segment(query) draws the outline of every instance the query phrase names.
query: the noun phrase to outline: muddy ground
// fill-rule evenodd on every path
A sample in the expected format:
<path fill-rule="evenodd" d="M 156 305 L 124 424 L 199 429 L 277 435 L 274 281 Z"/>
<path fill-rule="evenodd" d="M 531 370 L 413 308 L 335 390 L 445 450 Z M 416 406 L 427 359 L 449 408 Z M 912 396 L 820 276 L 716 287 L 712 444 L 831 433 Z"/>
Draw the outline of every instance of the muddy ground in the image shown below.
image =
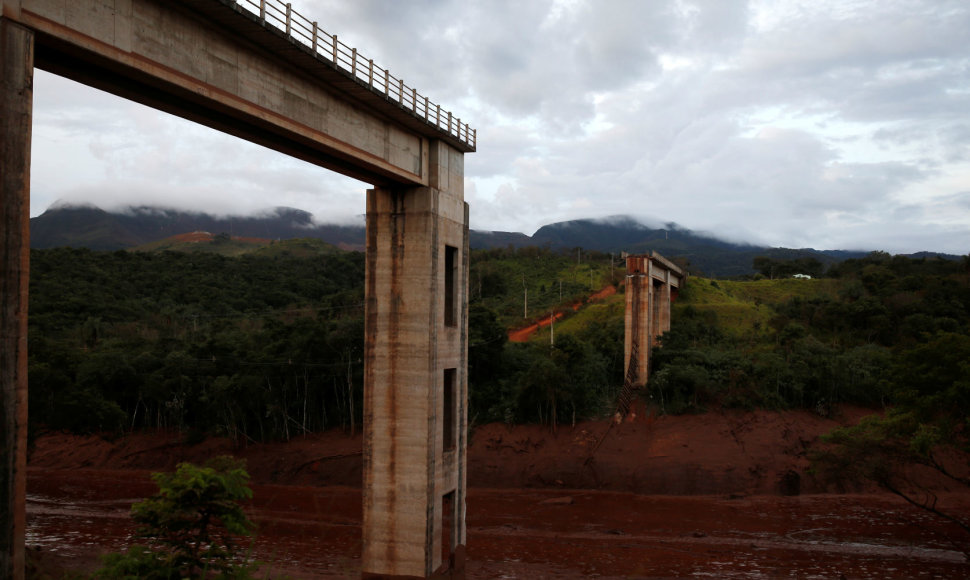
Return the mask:
<path fill-rule="evenodd" d="M 468 575 L 472 578 L 669 578 L 961 578 L 970 577 L 970 571 L 956 541 L 964 540 L 958 530 L 888 494 L 861 487 L 841 495 L 810 477 L 807 452 L 819 435 L 840 424 L 857 420 L 865 411 L 845 408 L 833 419 L 802 412 L 725 412 L 694 416 L 656 417 L 646 413 L 611 429 L 608 422 L 587 422 L 557 427 L 486 425 L 471 430 L 468 466 Z M 52 571 L 59 566 L 94 567 L 97 553 L 122 548 L 132 530 L 126 514 L 130 503 L 153 492 L 147 473 L 227 452 L 247 459 L 255 486 L 251 512 L 260 527 L 255 553 L 275 572 L 297 578 L 360 577 L 360 525 L 361 437 L 337 430 L 273 444 L 237 446 L 227 440 L 211 439 L 196 445 L 184 445 L 178 434 L 138 434 L 111 441 L 51 433 L 38 438 L 31 455 L 28 480 L 30 543 Z M 964 514 L 970 512 L 970 494 L 937 481 L 940 505 Z"/>

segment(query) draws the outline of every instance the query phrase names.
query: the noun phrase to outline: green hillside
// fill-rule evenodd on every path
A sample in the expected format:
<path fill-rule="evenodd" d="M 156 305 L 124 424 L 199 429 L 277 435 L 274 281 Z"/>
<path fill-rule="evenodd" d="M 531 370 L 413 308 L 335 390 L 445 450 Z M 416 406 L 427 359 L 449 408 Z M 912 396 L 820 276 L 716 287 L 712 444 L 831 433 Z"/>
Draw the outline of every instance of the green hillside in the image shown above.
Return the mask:
<path fill-rule="evenodd" d="M 163 428 L 265 440 L 336 426 L 356 429 L 362 417 L 364 257 L 311 239 L 271 244 L 234 258 L 210 252 L 98 252 L 65 248 L 31 251 L 29 363 L 31 427 L 85 431 Z M 880 406 L 893 399 L 895 377 L 903 376 L 892 361 L 912 359 L 936 341 L 970 340 L 970 275 L 964 262 L 871 255 L 832 267 L 830 279 L 729 281 L 690 277 L 673 306 L 672 328 L 652 355 L 650 384 L 643 394 L 648 405 L 658 413 L 701 412 L 725 407 L 804 408 L 826 413 L 840 403 Z M 624 301 L 623 291 L 574 311 L 571 306 L 625 274 L 609 255 L 532 249 L 472 251 L 469 284 L 469 383 L 471 420 L 554 424 L 610 414 L 623 379 Z M 568 314 L 556 324 L 554 346 L 547 327 L 524 343 L 508 343 L 507 332 L 559 309 Z M 526 288 L 530 315 L 524 316 Z"/>
<path fill-rule="evenodd" d="M 934 259 L 912 259 L 875 253 L 866 258 L 849 260 L 830 270 L 834 278 L 763 280 L 741 282 L 691 278 L 674 307 L 672 329 L 654 355 L 649 388 L 664 412 L 698 411 L 725 406 L 782 408 L 801 407 L 826 412 L 839 403 L 881 405 L 890 399 L 893 360 L 942 333 L 970 334 L 970 285 L 965 263 Z"/>
<path fill-rule="evenodd" d="M 796 297 L 807 300 L 835 298 L 841 281 L 831 279 L 792 279 L 740 281 L 712 280 L 693 276 L 673 307 L 674 319 L 688 306 L 702 312 L 712 312 L 717 318 L 721 330 L 734 336 L 740 336 L 756 330 L 766 330 L 772 318 L 777 315 L 773 305 L 783 304 Z"/>
<path fill-rule="evenodd" d="M 624 266 L 618 256 L 596 252 L 559 251 L 530 247 L 531 248 L 474 250 L 470 254 L 469 301 L 494 311 L 503 325 L 512 328 L 526 325 L 546 316 L 555 309 L 568 309 L 572 304 L 585 300 L 590 294 L 622 279 Z"/>
<path fill-rule="evenodd" d="M 154 253 L 169 251 L 185 253 L 205 253 L 233 257 L 250 254 L 267 258 L 282 257 L 306 257 L 333 254 L 341 251 L 336 246 L 315 238 L 296 238 L 284 240 L 272 240 L 231 236 L 224 234 L 213 235 L 203 232 L 198 232 L 191 234 L 183 234 L 136 246 L 128 251 Z"/>

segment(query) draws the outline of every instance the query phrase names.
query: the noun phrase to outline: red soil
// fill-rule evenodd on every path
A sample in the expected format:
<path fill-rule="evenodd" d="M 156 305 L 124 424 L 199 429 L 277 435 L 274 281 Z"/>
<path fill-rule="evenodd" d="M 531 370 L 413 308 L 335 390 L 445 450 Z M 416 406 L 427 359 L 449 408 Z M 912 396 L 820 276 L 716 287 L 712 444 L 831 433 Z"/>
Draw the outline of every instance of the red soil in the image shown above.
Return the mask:
<path fill-rule="evenodd" d="M 196 231 L 195 232 L 179 234 L 173 236 L 169 239 L 180 242 L 190 242 L 194 243 L 203 242 L 210 242 L 215 238 L 210 232 Z"/>
<path fill-rule="evenodd" d="M 805 411 L 775 412 L 714 412 L 701 415 L 655 416 L 642 411 L 611 430 L 607 420 L 560 425 L 555 431 L 547 426 L 490 424 L 474 427 L 469 434 L 468 481 L 470 486 L 496 488 L 557 488 L 609 490 L 648 494 L 698 495 L 703 494 L 775 494 L 789 471 L 799 473 L 802 493 L 826 491 L 809 477 L 807 451 L 820 435 L 845 422 L 855 422 L 866 410 L 844 409 L 839 420 L 823 418 Z M 213 455 L 232 454 L 245 459 L 254 482 L 265 483 L 360 486 L 362 436 L 331 430 L 282 442 L 237 446 L 227 439 L 214 438 L 196 445 L 185 445 L 177 433 L 133 434 L 115 441 L 64 434 L 47 434 L 37 440 L 30 457 L 30 467 L 60 469 L 82 468 L 155 470 L 172 469 L 180 461 L 200 462 Z M 591 451 L 604 433 L 606 437 L 590 461 Z"/>
<path fill-rule="evenodd" d="M 749 578 L 854 578 L 967 577 L 966 563 L 945 536 L 959 537 L 958 531 L 889 495 L 858 488 L 865 495 L 835 495 L 809 475 L 806 452 L 821 434 L 842 423 L 855 421 L 866 412 L 847 408 L 836 421 L 805 412 L 722 412 L 677 417 L 648 415 L 641 409 L 638 416 L 611 429 L 606 421 L 547 427 L 492 424 L 475 427 L 470 433 L 468 460 L 468 574 L 470 578 L 651 578 L 691 576 Z M 361 436 L 333 431 L 276 443 L 238 447 L 221 438 L 190 446 L 182 444 L 177 434 L 136 434 L 111 442 L 94 437 L 47 434 L 37 440 L 30 458 L 28 494 L 37 498 L 27 506 L 34 537 L 62 537 L 95 538 L 59 548 L 60 558 L 83 558 L 92 566 L 90 542 L 101 549 L 119 549 L 131 529 L 124 512 L 131 500 L 151 493 L 146 470 L 171 469 L 178 461 L 202 461 L 216 454 L 231 453 L 246 459 L 255 485 L 251 511 L 260 528 L 256 552 L 292 578 L 360 577 Z M 970 513 L 970 496 L 937 480 L 942 507 Z M 87 499 L 57 499 L 71 490 Z M 114 506 L 111 515 L 98 514 L 94 507 Z M 589 453 L 608 430 L 592 461 Z"/>
<path fill-rule="evenodd" d="M 617 291 L 616 287 L 612 285 L 608 285 L 608 286 L 593 294 L 587 299 L 587 303 L 589 303 L 600 300 L 604 299 L 616 293 Z"/>
<path fill-rule="evenodd" d="M 565 316 L 565 312 L 557 311 L 534 323 L 518 329 L 508 331 L 508 340 L 511 342 L 526 342 L 539 329 L 550 325 L 555 320 L 559 320 Z M 586 304 L 592 303 L 603 299 L 616 293 L 616 286 L 609 285 L 604 288 L 591 295 L 584 301 L 578 301 L 568 306 L 574 311 L 578 311 Z"/>

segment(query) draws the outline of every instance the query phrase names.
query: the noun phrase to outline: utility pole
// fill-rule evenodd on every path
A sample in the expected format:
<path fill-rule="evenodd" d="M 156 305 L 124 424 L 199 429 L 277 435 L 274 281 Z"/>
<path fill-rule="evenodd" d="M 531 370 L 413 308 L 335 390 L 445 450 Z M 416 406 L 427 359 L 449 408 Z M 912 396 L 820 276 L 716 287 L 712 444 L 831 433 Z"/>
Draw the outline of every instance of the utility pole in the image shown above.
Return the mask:
<path fill-rule="evenodd" d="M 524 299 L 524 318 L 528 318 L 528 316 L 527 311 L 528 313 L 527 307 L 528 295 L 526 282 L 524 276 L 523 277 Z"/>
<path fill-rule="evenodd" d="M 556 312 L 554 309 L 551 316 L 550 333 L 550 346 L 554 348 L 554 328 L 556 316 Z"/>

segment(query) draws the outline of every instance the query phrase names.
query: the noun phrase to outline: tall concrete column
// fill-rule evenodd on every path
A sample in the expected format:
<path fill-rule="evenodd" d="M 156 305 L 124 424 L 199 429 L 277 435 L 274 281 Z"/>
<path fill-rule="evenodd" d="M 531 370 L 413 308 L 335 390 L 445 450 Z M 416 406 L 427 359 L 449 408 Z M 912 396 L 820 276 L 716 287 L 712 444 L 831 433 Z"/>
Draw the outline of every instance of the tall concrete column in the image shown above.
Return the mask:
<path fill-rule="evenodd" d="M 658 294 L 657 298 L 658 306 L 658 331 L 656 336 L 658 343 L 660 338 L 663 333 L 669 331 L 671 327 L 671 294 L 670 273 L 668 270 L 665 274 L 665 282 L 658 287 Z"/>
<path fill-rule="evenodd" d="M 636 286 L 637 282 L 634 277 L 628 273 L 625 279 L 624 297 L 625 301 L 625 311 L 624 324 L 625 328 L 624 343 L 624 374 L 625 378 L 629 372 L 634 333 L 634 328 L 633 324 L 634 318 L 634 311 L 633 306 L 635 298 Z"/>
<path fill-rule="evenodd" d="M 657 309 L 658 307 L 657 301 L 658 295 L 655 282 L 653 278 L 653 266 L 651 262 L 649 266 L 651 274 L 646 281 L 648 298 L 646 310 L 647 312 L 646 322 L 644 328 L 645 341 L 648 346 L 645 358 L 644 366 L 642 367 L 643 383 L 645 386 L 650 370 L 649 364 L 651 351 L 656 345 L 656 333 L 658 317 Z"/>
<path fill-rule="evenodd" d="M 467 413 L 467 321 L 468 211 L 463 199 L 462 154 L 440 142 L 431 142 L 430 161 L 432 168 L 430 187 L 372 189 L 367 194 L 367 252 L 366 287 L 363 520 L 363 578 L 463 578 L 465 534 L 465 468 Z"/>
<path fill-rule="evenodd" d="M 629 372 L 632 356 L 636 356 L 637 371 L 632 381 L 633 387 L 641 387 L 645 385 L 647 380 L 647 367 L 649 359 L 650 343 L 649 337 L 650 321 L 650 299 L 651 283 L 649 277 L 650 262 L 648 258 L 641 256 L 628 256 L 627 261 L 627 275 L 625 327 L 625 369 Z"/>
<path fill-rule="evenodd" d="M 4 419 L 0 432 L 0 578 L 24 579 L 27 412 L 27 305 L 29 274 L 29 192 L 33 62 L 33 32 L 0 17 L 0 392 L 0 410 Z"/>

